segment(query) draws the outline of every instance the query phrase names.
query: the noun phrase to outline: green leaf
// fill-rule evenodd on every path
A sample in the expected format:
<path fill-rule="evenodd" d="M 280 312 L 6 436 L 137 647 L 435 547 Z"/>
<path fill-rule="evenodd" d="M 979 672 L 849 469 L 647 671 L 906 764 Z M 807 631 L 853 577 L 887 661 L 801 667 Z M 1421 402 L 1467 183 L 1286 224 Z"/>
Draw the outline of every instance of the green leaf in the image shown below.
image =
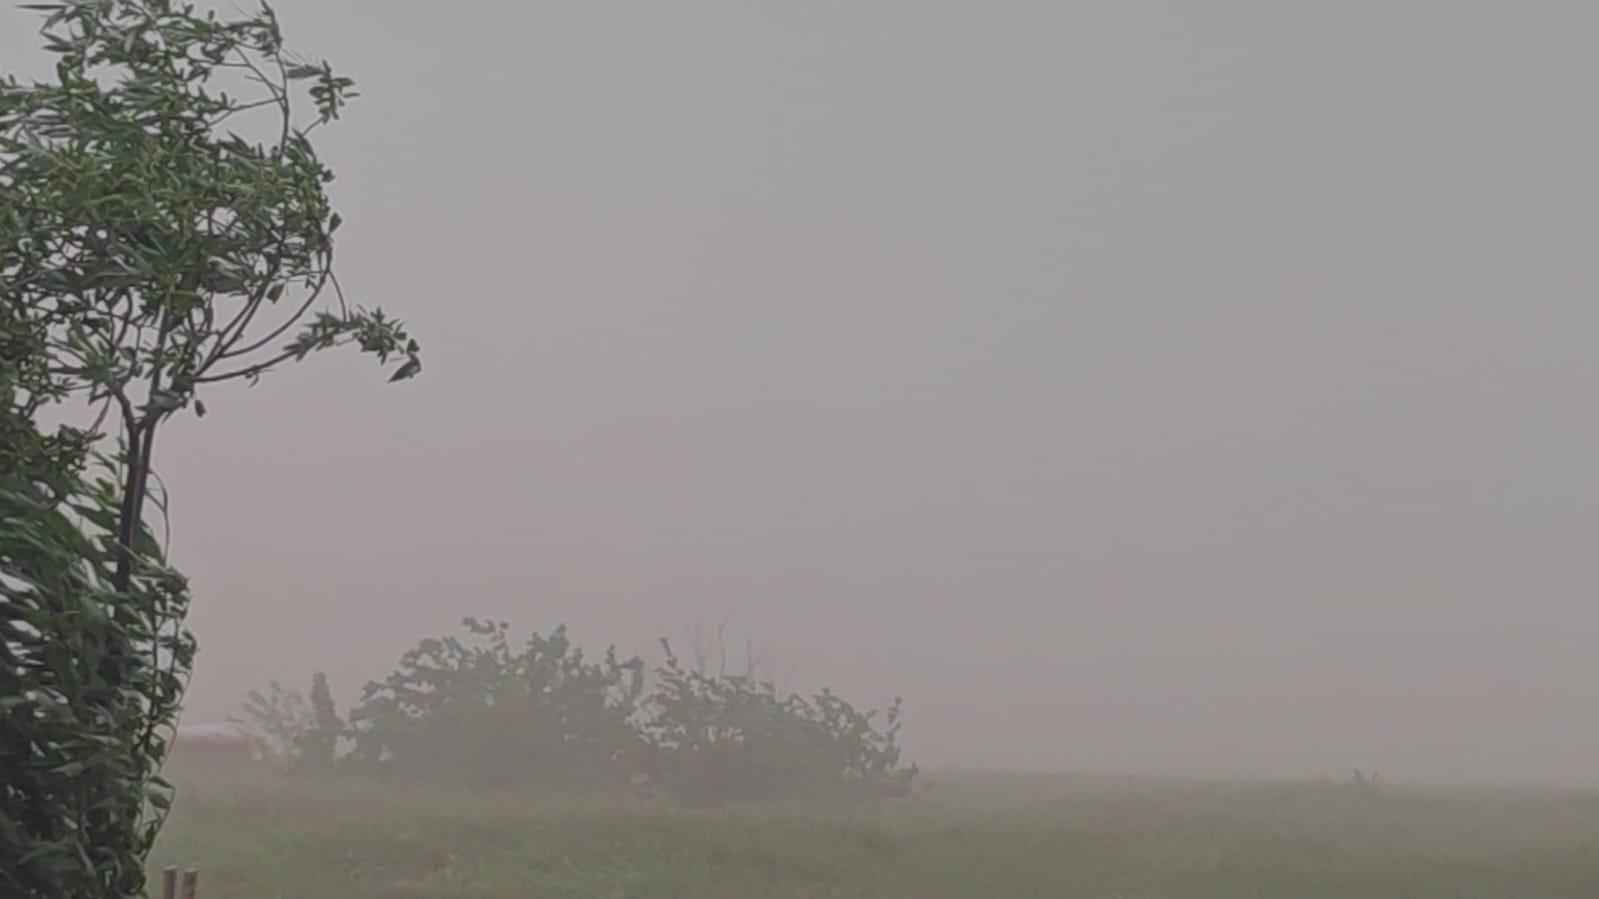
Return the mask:
<path fill-rule="evenodd" d="M 399 367 L 389 379 L 390 383 L 401 381 L 413 377 L 421 371 L 421 361 L 415 358 L 411 358 Z"/>

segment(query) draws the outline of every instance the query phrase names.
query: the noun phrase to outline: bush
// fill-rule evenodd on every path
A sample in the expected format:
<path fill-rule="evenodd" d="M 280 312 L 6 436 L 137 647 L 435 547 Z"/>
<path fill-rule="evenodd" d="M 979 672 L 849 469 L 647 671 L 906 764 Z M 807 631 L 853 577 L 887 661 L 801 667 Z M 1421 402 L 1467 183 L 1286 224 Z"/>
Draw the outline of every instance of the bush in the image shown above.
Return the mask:
<path fill-rule="evenodd" d="M 465 643 L 452 637 L 426 639 L 403 656 L 398 669 L 383 682 L 369 684 L 349 721 L 355 747 L 348 763 L 356 769 L 405 780 L 484 788 L 515 786 L 556 789 L 600 789 L 625 785 L 629 771 L 636 767 L 643 748 L 632 722 L 643 687 L 644 666 L 638 657 L 621 662 L 611 650 L 601 662 L 589 662 L 558 627 L 548 638 L 534 633 L 520 649 L 510 646 L 506 624 L 464 621 L 473 639 Z"/>
<path fill-rule="evenodd" d="M 369 684 L 345 727 L 337 716 L 323 678 L 318 674 L 310 703 L 274 684 L 271 694 L 252 693 L 246 709 L 259 731 L 297 763 L 290 770 L 326 770 L 461 787 L 607 791 L 639 786 L 685 804 L 797 798 L 868 800 L 908 793 L 917 769 L 900 765 L 900 702 L 896 699 L 878 728 L 875 712 L 862 712 L 828 689 L 807 698 L 781 692 L 770 682 L 750 675 L 711 674 L 681 664 L 664 640 L 665 662 L 654 670 L 653 688 L 646 694 L 645 664 L 638 656 L 622 661 L 609 649 L 602 662 L 590 662 L 569 641 L 563 627 L 513 648 L 506 624 L 465 619 L 469 638 L 430 637 L 406 653 L 387 680 Z M 335 758 L 341 732 L 354 746 L 344 758 Z"/>
<path fill-rule="evenodd" d="M 649 773 L 653 786 L 679 802 L 714 804 L 737 800 L 803 799 L 865 800 L 906 794 L 916 774 L 915 767 L 901 768 L 897 737 L 901 722 L 901 700 L 891 705 L 881 731 L 874 726 L 875 712 L 862 712 L 827 688 L 807 699 L 796 694 L 781 695 L 770 682 L 746 676 L 712 675 L 684 668 L 663 640 L 667 660 L 657 671 L 658 683 L 641 726 L 651 749 Z"/>
<path fill-rule="evenodd" d="M 183 623 L 189 600 L 186 579 L 167 566 L 152 534 L 141 527 L 131 554 L 118 544 L 114 522 L 119 506 L 110 486 L 82 479 L 75 463 L 63 466 L 47 478 L 9 444 L 0 447 L 0 770 L 0 897 L 80 897 L 119 899 L 143 894 L 144 861 L 172 799 L 170 787 L 159 776 L 195 647 Z M 114 587 L 117 565 L 132 558 L 132 575 L 125 590 Z"/>

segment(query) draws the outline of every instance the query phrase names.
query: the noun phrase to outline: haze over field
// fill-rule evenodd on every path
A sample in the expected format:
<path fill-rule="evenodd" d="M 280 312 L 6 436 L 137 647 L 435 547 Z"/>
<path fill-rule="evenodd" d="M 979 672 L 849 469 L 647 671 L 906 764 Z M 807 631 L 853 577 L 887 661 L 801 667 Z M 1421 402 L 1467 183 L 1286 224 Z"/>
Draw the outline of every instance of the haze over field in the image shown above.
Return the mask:
<path fill-rule="evenodd" d="M 1375 767 L 1389 777 L 1599 783 L 1598 417 L 1599 331 L 1599 125 L 1592 113 L 1599 7 L 1578 3 L 473 3 L 277 0 L 293 45 L 356 76 L 364 96 L 322 141 L 342 215 L 339 274 L 347 292 L 403 316 L 427 347 L 424 375 L 392 390 L 361 359 L 329 357 L 280 373 L 271 388 L 164 431 L 158 465 L 177 498 L 174 560 L 193 578 L 201 653 L 186 720 L 220 720 L 249 688 L 325 668 L 346 698 L 419 637 L 478 614 L 634 651 L 725 613 L 808 684 L 826 680 L 863 699 L 907 698 L 907 746 L 926 765 L 1299 777 Z M 41 59 L 31 13 L 0 8 L 0 64 L 25 71 Z"/>

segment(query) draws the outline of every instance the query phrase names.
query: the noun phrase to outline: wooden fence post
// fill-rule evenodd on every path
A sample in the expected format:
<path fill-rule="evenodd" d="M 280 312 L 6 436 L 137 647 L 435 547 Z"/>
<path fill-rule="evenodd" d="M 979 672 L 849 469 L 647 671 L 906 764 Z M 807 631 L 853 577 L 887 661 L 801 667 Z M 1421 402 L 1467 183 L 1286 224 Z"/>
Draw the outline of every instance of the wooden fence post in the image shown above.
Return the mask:
<path fill-rule="evenodd" d="M 182 890 L 181 899 L 196 899 L 199 874 L 198 870 L 192 868 L 185 871 L 183 875 Z"/>
<path fill-rule="evenodd" d="M 163 880 L 162 895 L 163 899 L 177 899 L 177 895 L 178 873 L 177 868 L 168 866 L 163 872 Z"/>

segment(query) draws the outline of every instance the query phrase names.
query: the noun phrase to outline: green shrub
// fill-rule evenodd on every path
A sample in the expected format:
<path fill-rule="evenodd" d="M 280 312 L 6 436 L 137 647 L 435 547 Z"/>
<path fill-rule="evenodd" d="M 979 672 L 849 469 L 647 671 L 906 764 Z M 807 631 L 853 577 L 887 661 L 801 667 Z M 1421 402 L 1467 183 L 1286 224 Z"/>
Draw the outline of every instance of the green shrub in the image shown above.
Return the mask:
<path fill-rule="evenodd" d="M 783 695 L 769 682 L 746 676 L 709 674 L 683 667 L 663 640 L 667 660 L 656 671 L 658 681 L 640 725 L 651 751 L 648 773 L 654 787 L 679 802 L 715 804 L 732 801 L 807 798 L 831 800 L 864 800 L 906 794 L 916 774 L 915 767 L 901 767 L 897 737 L 901 724 L 901 702 L 896 698 L 879 730 L 874 723 L 876 712 L 862 712 L 827 688 L 808 699 L 796 694 Z"/>
<path fill-rule="evenodd" d="M 141 527 L 131 554 L 119 545 L 114 524 L 120 507 L 109 483 L 86 483 L 68 466 L 53 473 L 51 485 L 12 457 L 0 472 L 0 895 L 11 897 L 132 897 L 144 891 L 143 862 L 171 800 L 170 787 L 157 777 L 195 650 L 182 622 L 190 599 L 185 579 L 166 565 L 152 535 Z M 132 560 L 126 589 L 113 587 L 119 559 Z"/>
<path fill-rule="evenodd" d="M 688 805 L 787 799 L 870 800 L 908 793 L 917 769 L 900 765 L 901 704 L 896 698 L 879 727 L 876 712 L 862 712 L 829 689 L 808 697 L 782 693 L 771 682 L 747 675 L 711 674 L 682 666 L 664 640 L 665 660 L 656 670 L 647 694 L 645 664 L 638 656 L 621 661 L 611 649 L 600 662 L 590 662 L 570 642 L 563 627 L 513 647 L 506 624 L 465 619 L 468 638 L 430 637 L 403 655 L 394 674 L 367 686 L 346 727 L 337 716 L 323 677 L 316 677 L 311 702 L 274 684 L 270 694 L 253 693 L 245 709 L 258 731 L 299 763 L 291 769 L 333 771 L 410 782 L 485 789 L 515 788 L 591 792 L 641 788 Z M 351 740 L 351 752 L 335 760 L 340 733 Z"/>
<path fill-rule="evenodd" d="M 559 627 L 547 637 L 534 634 L 520 647 L 511 646 L 505 624 L 465 620 L 471 639 L 427 638 L 403 656 L 397 670 L 385 680 L 368 685 L 350 720 L 354 749 L 348 763 L 353 769 L 409 781 L 484 788 L 515 786 L 548 789 L 601 789 L 625 785 L 628 772 L 636 767 L 643 748 L 632 721 L 643 688 L 644 667 L 641 659 L 618 660 L 613 650 L 600 662 L 589 662 Z"/>

